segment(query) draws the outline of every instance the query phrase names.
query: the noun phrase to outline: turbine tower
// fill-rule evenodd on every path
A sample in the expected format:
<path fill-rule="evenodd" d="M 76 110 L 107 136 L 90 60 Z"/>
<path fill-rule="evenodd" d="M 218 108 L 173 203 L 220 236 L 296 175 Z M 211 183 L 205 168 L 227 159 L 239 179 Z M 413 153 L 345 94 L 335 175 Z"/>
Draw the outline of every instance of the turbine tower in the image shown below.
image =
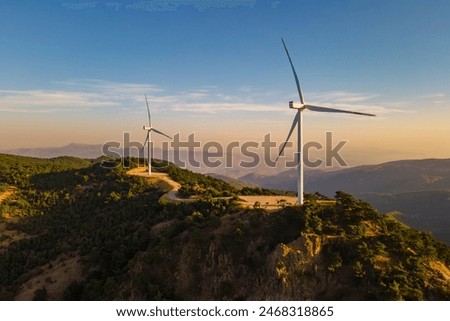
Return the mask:
<path fill-rule="evenodd" d="M 145 97 L 147 109 L 148 114 L 149 126 L 143 126 L 143 129 L 147 131 L 147 136 L 142 149 L 144 149 L 147 142 L 148 146 L 148 175 L 151 176 L 151 165 L 152 155 L 151 136 L 151 132 L 153 131 L 170 139 L 172 139 L 173 138 L 160 131 L 152 127 L 151 115 L 149 106 L 146 94 L 145 93 Z"/>
<path fill-rule="evenodd" d="M 343 113 L 370 116 L 376 116 L 373 114 L 356 112 L 332 108 L 317 106 L 306 104 L 304 98 L 298 78 L 297 74 L 293 65 L 290 55 L 282 37 L 281 39 L 295 79 L 297 90 L 299 95 L 300 105 L 296 104 L 292 101 L 289 102 L 289 108 L 297 109 L 297 112 L 285 142 L 282 147 L 276 160 L 281 156 L 287 143 L 295 128 L 297 125 L 297 133 L 298 137 L 297 142 L 297 163 L 298 169 L 297 180 L 298 202 L 299 206 L 303 204 L 304 180 L 303 148 L 303 111 L 308 110 L 318 112 Z"/>

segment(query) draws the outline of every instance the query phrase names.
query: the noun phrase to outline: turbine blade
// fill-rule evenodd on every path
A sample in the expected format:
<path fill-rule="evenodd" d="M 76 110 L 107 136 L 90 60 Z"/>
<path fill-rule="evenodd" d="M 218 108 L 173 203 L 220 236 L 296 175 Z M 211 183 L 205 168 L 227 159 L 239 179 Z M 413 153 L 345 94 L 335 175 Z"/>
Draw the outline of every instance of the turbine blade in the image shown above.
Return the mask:
<path fill-rule="evenodd" d="M 151 130 L 170 139 L 174 139 L 173 138 L 162 132 L 154 128 L 151 129 Z"/>
<path fill-rule="evenodd" d="M 368 116 L 377 116 L 374 114 L 366 113 L 351 111 L 344 110 L 326 107 L 317 106 L 309 105 L 305 105 L 305 108 L 312 111 L 319 112 L 341 113 L 345 113 L 352 114 Z"/>
<path fill-rule="evenodd" d="M 304 104 L 304 100 L 300 84 L 298 78 L 297 74 L 293 65 L 290 55 L 286 46 L 283 38 L 281 38 L 283 45 L 289 60 L 295 80 L 301 104 Z"/>
<path fill-rule="evenodd" d="M 145 93 L 145 95 L 146 104 L 147 108 L 149 121 L 149 126 L 152 127 L 151 118 L 150 110 L 147 97 Z"/>
<path fill-rule="evenodd" d="M 289 132 L 287 137 L 281 148 L 279 153 L 277 157 L 275 162 L 278 161 L 279 157 L 282 155 L 285 148 L 296 126 L 299 122 L 299 113 L 296 113 L 296 116 L 295 116 Z"/>
<path fill-rule="evenodd" d="M 141 150 L 144 151 L 146 143 L 148 142 L 149 138 L 149 132 L 147 132 L 147 135 L 142 148 Z"/>

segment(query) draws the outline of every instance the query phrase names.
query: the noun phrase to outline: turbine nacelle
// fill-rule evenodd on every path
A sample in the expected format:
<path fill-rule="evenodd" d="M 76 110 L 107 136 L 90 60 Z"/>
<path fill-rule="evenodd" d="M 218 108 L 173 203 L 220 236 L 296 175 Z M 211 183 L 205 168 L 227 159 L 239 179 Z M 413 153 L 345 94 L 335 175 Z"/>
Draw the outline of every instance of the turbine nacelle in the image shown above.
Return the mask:
<path fill-rule="evenodd" d="M 295 103 L 293 101 L 289 101 L 289 108 L 294 109 L 305 109 L 306 107 L 306 105 L 305 104 Z"/>
<path fill-rule="evenodd" d="M 145 130 L 149 130 L 148 131 L 152 130 L 152 127 L 150 126 L 143 126 L 144 131 Z"/>

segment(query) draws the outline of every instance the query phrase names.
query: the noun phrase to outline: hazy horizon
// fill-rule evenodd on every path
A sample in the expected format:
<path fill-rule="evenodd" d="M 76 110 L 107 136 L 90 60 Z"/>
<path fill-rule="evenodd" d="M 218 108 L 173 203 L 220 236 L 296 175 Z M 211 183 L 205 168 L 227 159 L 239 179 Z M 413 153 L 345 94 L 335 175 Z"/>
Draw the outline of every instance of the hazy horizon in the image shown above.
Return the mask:
<path fill-rule="evenodd" d="M 103 155 L 101 150 L 102 144 L 78 143 L 74 142 L 66 145 L 56 146 L 23 147 L 8 149 L 0 148 L 0 153 L 5 153 L 22 156 L 49 158 L 64 156 L 73 156 L 83 158 L 96 158 Z M 332 167 L 323 165 L 315 168 L 304 167 L 308 170 L 337 170 L 366 165 L 377 165 L 390 162 L 399 161 L 419 160 L 428 159 L 450 159 L 450 157 L 414 157 L 414 155 L 403 155 L 394 151 L 390 154 L 392 158 L 373 157 L 369 159 L 358 159 L 358 154 L 347 153 L 344 145 L 342 155 L 348 166 L 340 166 L 334 161 Z M 311 160 L 320 159 L 324 159 L 324 151 L 313 151 L 310 155 Z M 267 172 L 269 174 L 286 170 L 293 169 L 294 167 L 286 167 L 282 166 L 283 162 L 281 160 L 275 170 Z M 294 156 L 289 154 L 294 152 L 293 148 L 286 148 L 286 161 L 290 161 Z M 238 151 L 233 151 L 235 162 L 245 159 Z M 161 148 L 156 147 L 154 151 L 156 159 L 162 159 Z M 262 158 L 264 154 L 262 148 L 252 150 Z M 187 149 L 181 149 L 181 154 L 185 160 Z M 277 155 L 274 149 L 271 154 L 271 159 L 274 160 Z M 196 155 L 200 155 L 203 149 L 199 148 L 195 150 Z M 131 156 L 136 157 L 138 152 L 132 149 Z M 173 155 L 173 149 L 169 147 L 169 153 L 172 158 Z M 208 172 L 205 165 L 200 172 Z M 148 156 L 146 147 L 144 153 L 144 159 Z M 120 147 L 119 150 L 123 157 L 123 151 Z M 88 148 L 82 152 L 79 148 Z M 225 160 L 225 157 L 217 157 L 221 160 Z M 70 151 L 66 154 L 62 151 Z M 200 156 L 196 156 L 196 159 L 200 159 Z M 213 157 L 213 160 L 218 159 Z"/>

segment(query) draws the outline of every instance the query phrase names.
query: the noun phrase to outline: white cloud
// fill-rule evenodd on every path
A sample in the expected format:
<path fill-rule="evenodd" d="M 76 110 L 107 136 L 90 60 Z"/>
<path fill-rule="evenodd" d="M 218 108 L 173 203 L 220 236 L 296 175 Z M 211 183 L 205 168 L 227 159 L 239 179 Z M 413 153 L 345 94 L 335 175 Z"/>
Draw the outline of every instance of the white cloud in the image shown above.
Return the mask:
<path fill-rule="evenodd" d="M 144 105 L 144 93 L 147 94 L 149 102 L 153 108 L 158 108 L 197 114 L 202 113 L 257 112 L 270 112 L 289 113 L 290 111 L 284 103 L 260 103 L 265 97 L 271 97 L 270 101 L 276 101 L 280 94 L 276 92 L 269 93 L 249 87 L 242 87 L 237 89 L 235 94 L 226 94 L 222 92 L 215 86 L 205 86 L 191 90 L 168 94 L 166 90 L 156 85 L 135 83 L 123 83 L 91 79 L 73 79 L 73 80 L 53 82 L 52 86 L 58 89 L 46 90 L 42 89 L 24 90 L 0 90 L 0 111 L 12 113 L 46 113 L 70 110 L 84 112 L 88 110 L 102 108 L 125 112 L 141 111 Z M 433 103 L 441 103 L 445 98 L 445 94 L 432 94 L 405 101 L 383 102 L 375 101 L 378 96 L 374 94 L 333 91 L 335 92 L 315 93 L 311 94 L 308 103 L 337 108 L 373 113 L 380 115 L 396 112 L 409 113 L 414 111 L 414 106 L 420 106 L 424 100 L 434 99 Z"/>
<path fill-rule="evenodd" d="M 60 89 L 48 90 L 41 89 L 31 90 L 0 90 L 0 111 L 7 112 L 26 112 L 30 113 L 53 112 L 71 110 L 82 110 L 100 108 L 128 108 L 139 103 L 141 106 L 143 99 L 143 94 L 146 93 L 154 94 L 163 90 L 155 86 L 146 84 L 120 83 L 88 79 L 86 80 L 73 80 L 52 83 Z"/>
<path fill-rule="evenodd" d="M 366 93 L 359 93 L 340 91 L 332 91 L 334 92 L 314 93 L 310 94 L 311 99 L 308 103 L 329 107 L 354 111 L 372 113 L 378 116 L 384 116 L 393 113 L 413 113 L 417 112 L 412 108 L 419 105 L 417 101 L 420 98 L 414 98 L 409 101 L 405 100 L 395 101 L 387 101 L 379 102 L 380 98 L 379 95 Z M 341 117 L 351 117 L 353 116 L 344 115 Z"/>
<path fill-rule="evenodd" d="M 105 106 L 110 104 L 114 104 L 114 102 L 106 101 L 97 94 L 82 92 L 35 90 L 22 91 L 0 90 L 0 108 L 13 108 L 26 109 L 32 111 L 33 109 L 40 110 L 40 107 L 54 107 L 52 108 L 61 107 L 64 109 L 75 106 L 80 107 L 92 107 Z"/>
<path fill-rule="evenodd" d="M 275 106 L 255 104 L 243 103 L 238 102 L 230 103 L 220 102 L 216 103 L 182 103 L 172 108 L 173 110 L 200 113 L 210 113 L 227 112 L 238 111 L 255 112 L 276 111 L 280 111 L 279 106 Z"/>
<path fill-rule="evenodd" d="M 314 93 L 308 94 L 308 98 L 311 98 L 311 100 L 319 102 L 325 102 L 346 103 L 354 103 L 372 100 L 379 96 L 374 94 L 356 93 L 340 91 L 332 91 L 334 92 Z"/>
<path fill-rule="evenodd" d="M 85 91 L 105 93 L 130 94 L 142 94 L 143 92 L 150 93 L 160 92 L 163 90 L 161 88 L 155 85 L 148 84 L 130 83 L 121 83 L 102 80 L 94 79 L 73 79 L 66 81 L 54 81 L 53 83 L 60 86 L 72 89 L 81 89 Z"/>
<path fill-rule="evenodd" d="M 433 94 L 429 94 L 418 97 L 418 99 L 430 100 L 435 99 L 441 99 L 446 97 L 446 94 L 442 93 L 431 93 Z"/>

